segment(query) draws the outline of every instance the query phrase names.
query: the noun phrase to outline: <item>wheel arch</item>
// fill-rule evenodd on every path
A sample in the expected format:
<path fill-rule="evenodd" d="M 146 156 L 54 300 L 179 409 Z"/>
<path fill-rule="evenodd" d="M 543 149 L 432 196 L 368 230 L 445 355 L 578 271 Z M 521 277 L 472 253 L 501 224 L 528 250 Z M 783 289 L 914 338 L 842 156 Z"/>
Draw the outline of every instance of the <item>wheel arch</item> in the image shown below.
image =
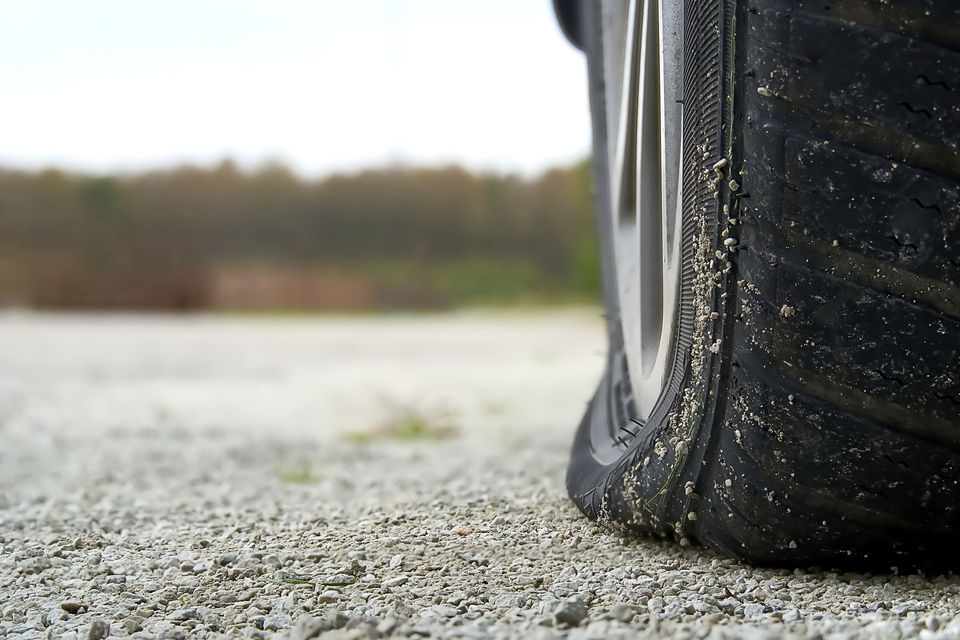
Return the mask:
<path fill-rule="evenodd" d="M 580 50 L 585 48 L 583 33 L 583 28 L 584 0 L 553 0 L 553 6 L 560 28 L 569 41 Z"/>

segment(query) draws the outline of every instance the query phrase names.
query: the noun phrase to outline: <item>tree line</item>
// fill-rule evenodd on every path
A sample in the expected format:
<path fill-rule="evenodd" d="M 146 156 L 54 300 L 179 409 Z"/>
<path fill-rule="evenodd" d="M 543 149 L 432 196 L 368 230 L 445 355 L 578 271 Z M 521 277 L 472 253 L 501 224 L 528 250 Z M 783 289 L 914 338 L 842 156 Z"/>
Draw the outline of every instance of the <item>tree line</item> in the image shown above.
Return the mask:
<path fill-rule="evenodd" d="M 599 270 L 592 215 L 589 162 L 550 170 L 532 179 L 514 175 L 472 173 L 460 168 L 389 168 L 317 179 L 303 179 L 279 164 L 244 172 L 228 160 L 212 168 L 182 167 L 133 175 L 82 175 L 53 169 L 37 172 L 0 170 L 0 305 L 38 308 L 219 309 L 378 309 L 441 308 L 461 305 L 597 299 Z"/>

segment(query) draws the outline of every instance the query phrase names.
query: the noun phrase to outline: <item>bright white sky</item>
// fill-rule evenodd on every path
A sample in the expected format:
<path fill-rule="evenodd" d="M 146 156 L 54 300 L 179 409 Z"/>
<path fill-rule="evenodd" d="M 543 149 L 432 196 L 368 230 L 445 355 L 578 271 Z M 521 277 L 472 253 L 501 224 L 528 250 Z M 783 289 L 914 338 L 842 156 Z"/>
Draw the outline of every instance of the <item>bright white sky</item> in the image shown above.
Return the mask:
<path fill-rule="evenodd" d="M 162 167 L 183 162 L 211 164 L 230 156 L 247 167 L 278 159 L 307 176 L 395 163 L 420 164 L 462 163 L 472 168 L 530 172 L 579 159 L 589 150 L 589 122 L 584 59 L 561 35 L 547 0 L 0 0 L 0 166 L 31 168 L 55 166 L 94 172 Z"/>

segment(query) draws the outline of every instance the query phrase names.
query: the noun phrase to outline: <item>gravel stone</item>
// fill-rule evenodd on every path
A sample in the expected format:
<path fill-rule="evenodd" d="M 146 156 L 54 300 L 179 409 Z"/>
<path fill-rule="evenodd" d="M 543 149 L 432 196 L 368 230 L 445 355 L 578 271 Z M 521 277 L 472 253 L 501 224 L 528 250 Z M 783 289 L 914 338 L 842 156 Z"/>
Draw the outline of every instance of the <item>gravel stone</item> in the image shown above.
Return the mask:
<path fill-rule="evenodd" d="M 621 622 L 626 623 L 630 622 L 636 614 L 637 612 L 636 608 L 628 604 L 619 601 L 610 608 L 610 615 L 615 619 Z"/>
<path fill-rule="evenodd" d="M 71 614 L 76 614 L 82 611 L 87 610 L 88 606 L 79 602 L 73 601 L 65 601 L 60 604 L 60 608 L 65 611 Z"/>
<path fill-rule="evenodd" d="M 175 611 L 168 616 L 169 620 L 180 622 L 196 619 L 199 619 L 198 609 L 193 608 L 187 608 L 181 609 Z"/>
<path fill-rule="evenodd" d="M 334 629 L 338 629 L 342 628 L 347 624 L 348 624 L 351 618 L 346 614 L 338 609 L 333 609 L 328 612 L 326 618 Z"/>
<path fill-rule="evenodd" d="M 656 596 L 649 599 L 648 604 L 648 609 L 651 614 L 658 614 L 662 612 L 664 608 L 664 600 L 661 596 Z"/>
<path fill-rule="evenodd" d="M 290 630 L 289 640 L 309 640 L 318 636 L 322 633 L 333 629 L 333 625 L 328 620 L 305 614 L 299 618 Z"/>
<path fill-rule="evenodd" d="M 143 629 L 142 625 L 143 619 L 137 616 L 133 616 L 122 620 L 121 626 L 128 635 L 135 633 Z"/>
<path fill-rule="evenodd" d="M 588 612 L 587 605 L 579 598 L 574 597 L 564 601 L 554 612 L 554 618 L 557 623 L 566 624 L 573 626 L 579 625 L 587 616 Z"/>
<path fill-rule="evenodd" d="M 290 626 L 291 621 L 291 616 L 282 613 L 266 616 L 264 619 L 261 628 L 268 631 L 276 631 Z"/>
<path fill-rule="evenodd" d="M 226 566 L 231 565 L 238 562 L 239 558 L 238 554 L 234 553 L 228 553 L 220 556 L 217 560 L 217 564 L 220 566 Z"/>
<path fill-rule="evenodd" d="M 453 618 L 457 616 L 458 610 L 454 607 L 447 605 L 437 605 L 429 609 L 436 615 L 440 617 L 449 618 Z"/>
<path fill-rule="evenodd" d="M 21 573 L 26 574 L 38 574 L 52 567 L 53 566 L 51 560 L 45 556 L 40 556 L 42 557 L 32 558 L 27 560 L 22 563 L 20 569 Z"/>
<path fill-rule="evenodd" d="M 792 609 L 783 614 L 782 619 L 781 617 L 782 622 L 789 624 L 797 621 L 801 619 L 799 611 L 795 609 Z"/>
<path fill-rule="evenodd" d="M 159 640 L 185 640 L 186 636 L 185 632 L 183 630 L 168 624 L 169 625 L 160 625 L 159 630 L 156 636 Z"/>
<path fill-rule="evenodd" d="M 404 622 L 404 619 L 393 616 L 388 616 L 376 626 L 376 633 L 380 636 L 389 636 L 395 632 Z"/>
<path fill-rule="evenodd" d="M 89 629 L 87 633 L 87 640 L 102 640 L 108 637 L 110 633 L 110 625 L 101 619 L 95 619 L 91 621 Z"/>
<path fill-rule="evenodd" d="M 383 586 L 388 587 L 394 587 L 402 585 L 408 582 L 409 578 L 406 576 L 399 576 L 392 578 L 388 579 L 383 582 Z"/>

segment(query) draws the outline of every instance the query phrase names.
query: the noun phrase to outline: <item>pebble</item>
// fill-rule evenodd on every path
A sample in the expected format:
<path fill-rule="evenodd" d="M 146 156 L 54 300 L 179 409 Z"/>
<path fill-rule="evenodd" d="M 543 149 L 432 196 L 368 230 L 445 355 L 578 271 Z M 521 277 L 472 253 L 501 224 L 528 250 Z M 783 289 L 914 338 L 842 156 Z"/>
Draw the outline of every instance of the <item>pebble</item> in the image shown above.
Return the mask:
<path fill-rule="evenodd" d="M 621 622 L 626 623 L 630 622 L 637 613 L 636 607 L 630 605 L 619 601 L 610 608 L 610 615 L 615 619 Z"/>
<path fill-rule="evenodd" d="M 90 625 L 87 635 L 87 640 L 102 640 L 108 637 L 110 633 L 110 625 L 101 619 L 98 618 L 93 620 Z"/>
<path fill-rule="evenodd" d="M 71 614 L 76 614 L 82 611 L 86 611 L 88 607 L 80 602 L 72 601 L 65 601 L 60 604 L 60 608 L 65 611 Z"/>
<path fill-rule="evenodd" d="M 343 628 L 350 620 L 350 616 L 338 609 L 333 609 L 327 612 L 326 620 L 331 624 L 332 628 L 337 629 Z"/>
<path fill-rule="evenodd" d="M 132 616 L 122 621 L 121 626 L 128 635 L 135 633 L 142 630 L 142 626 L 143 618 Z"/>
<path fill-rule="evenodd" d="M 436 605 L 430 609 L 438 616 L 447 618 L 451 618 L 456 617 L 458 612 L 456 608 L 452 606 L 446 605 Z"/>
<path fill-rule="evenodd" d="M 183 608 L 175 611 L 168 616 L 168 619 L 180 622 L 194 619 L 198 619 L 199 616 L 196 608 Z"/>
<path fill-rule="evenodd" d="M 395 616 L 388 616 L 376 626 L 376 633 L 380 636 L 389 636 L 403 624 L 404 620 Z"/>
<path fill-rule="evenodd" d="M 328 590 L 321 593 L 317 596 L 317 603 L 331 603 L 339 601 L 341 598 L 340 592 L 332 590 Z"/>
<path fill-rule="evenodd" d="M 262 629 L 269 631 L 277 631 L 290 625 L 291 621 L 291 616 L 283 613 L 265 616 L 262 623 Z"/>
<path fill-rule="evenodd" d="M 798 610 L 792 609 L 783 614 L 782 619 L 783 622 L 788 624 L 791 623 L 796 622 L 802 618 Z"/>
<path fill-rule="evenodd" d="M 316 637 L 325 632 L 334 628 L 330 621 L 307 614 L 300 616 L 292 627 L 289 634 L 289 640 L 309 640 Z"/>
<path fill-rule="evenodd" d="M 186 634 L 183 630 L 172 626 L 161 627 L 156 637 L 160 640 L 185 640 Z"/>
<path fill-rule="evenodd" d="M 554 618 L 558 624 L 567 624 L 571 626 L 577 626 L 587 617 L 588 611 L 587 606 L 579 597 L 575 597 L 566 600 L 557 607 L 554 612 Z"/>
<path fill-rule="evenodd" d="M 664 598 L 657 596 L 650 598 L 647 605 L 648 609 L 651 614 L 658 614 L 662 612 L 664 607 Z"/>

